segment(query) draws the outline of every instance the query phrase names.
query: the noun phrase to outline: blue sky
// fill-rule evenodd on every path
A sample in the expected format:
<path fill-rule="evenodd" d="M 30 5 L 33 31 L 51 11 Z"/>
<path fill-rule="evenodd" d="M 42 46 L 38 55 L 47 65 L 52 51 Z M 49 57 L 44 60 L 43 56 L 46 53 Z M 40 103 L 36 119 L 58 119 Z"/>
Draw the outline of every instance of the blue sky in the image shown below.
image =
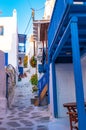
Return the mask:
<path fill-rule="evenodd" d="M 44 11 L 44 4 L 46 0 L 0 0 L 0 11 L 2 11 L 2 14 L 0 14 L 0 17 L 5 16 L 12 16 L 13 9 L 16 9 L 17 11 L 18 28 L 18 33 L 24 34 L 26 28 L 31 16 L 31 10 L 32 12 L 31 8 L 35 9 L 36 10 L 35 13 L 35 19 L 42 19 Z M 27 34 L 29 35 L 32 31 L 32 19 L 29 24 L 29 26 L 26 32 L 26 34 Z"/>

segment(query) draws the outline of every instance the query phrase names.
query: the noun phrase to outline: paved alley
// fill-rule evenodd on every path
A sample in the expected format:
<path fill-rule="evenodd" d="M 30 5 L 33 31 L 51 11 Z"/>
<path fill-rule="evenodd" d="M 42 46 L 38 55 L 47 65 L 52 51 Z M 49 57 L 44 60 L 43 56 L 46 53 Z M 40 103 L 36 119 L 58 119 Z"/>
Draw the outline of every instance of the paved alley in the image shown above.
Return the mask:
<path fill-rule="evenodd" d="M 18 82 L 18 84 L 16 88 L 15 89 L 15 93 L 13 103 L 10 109 L 7 110 L 7 114 L 4 116 L 6 117 L 0 118 L 0 130 L 58 130 L 56 129 L 61 130 L 69 130 L 69 123 L 68 125 L 69 120 L 67 119 L 66 121 L 64 118 L 60 119 L 54 119 L 50 118 L 50 116 L 49 111 L 47 106 L 37 107 L 32 105 L 30 101 L 31 95 L 32 97 L 31 87 L 30 83 L 29 83 L 27 78 L 23 78 L 22 81 Z"/>

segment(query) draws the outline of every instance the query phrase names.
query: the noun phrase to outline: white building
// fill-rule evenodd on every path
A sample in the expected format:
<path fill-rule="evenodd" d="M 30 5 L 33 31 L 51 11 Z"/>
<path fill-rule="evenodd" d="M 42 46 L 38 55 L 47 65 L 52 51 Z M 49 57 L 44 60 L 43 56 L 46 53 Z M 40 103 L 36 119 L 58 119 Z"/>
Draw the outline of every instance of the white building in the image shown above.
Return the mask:
<path fill-rule="evenodd" d="M 33 35 L 31 35 L 28 40 L 29 44 L 28 45 L 28 63 L 29 73 L 30 71 L 29 75 L 29 79 L 30 79 L 32 75 L 36 73 L 36 67 L 34 68 L 35 67 L 31 67 L 30 62 L 31 57 L 35 55 L 35 51 L 34 53 L 35 49 L 34 51 L 35 44 Z"/>
<path fill-rule="evenodd" d="M 17 26 L 17 13 L 15 9 L 13 11 L 13 16 L 9 17 L 0 17 L 0 50 L 1 50 L 6 53 L 8 54 L 8 59 L 6 59 L 9 65 L 10 64 L 11 64 L 17 69 L 18 64 L 17 61 L 18 63 L 17 56 L 18 52 L 17 54 L 18 50 L 18 41 Z"/>
<path fill-rule="evenodd" d="M 48 19 L 47 20 L 49 19 L 50 20 L 52 15 L 53 7 L 54 9 L 55 0 L 46 0 L 45 5 L 44 15 L 44 19 Z"/>

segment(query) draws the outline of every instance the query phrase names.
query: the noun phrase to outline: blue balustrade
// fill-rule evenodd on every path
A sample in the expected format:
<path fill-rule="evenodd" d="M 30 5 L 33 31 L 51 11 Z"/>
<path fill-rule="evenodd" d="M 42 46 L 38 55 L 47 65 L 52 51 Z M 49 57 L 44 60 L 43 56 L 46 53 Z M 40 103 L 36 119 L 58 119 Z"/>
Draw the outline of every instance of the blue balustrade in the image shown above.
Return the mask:
<path fill-rule="evenodd" d="M 82 89 L 83 89 L 81 70 L 80 59 L 80 54 L 82 54 L 78 51 L 83 51 L 84 54 L 86 51 L 86 49 L 84 49 L 86 46 L 85 42 L 83 45 L 80 41 L 81 40 L 85 41 L 86 39 L 85 33 L 86 29 L 85 26 L 86 28 L 85 20 L 86 22 L 86 0 L 56 0 L 49 27 L 48 32 L 48 38 L 49 52 L 48 50 L 49 58 L 50 62 L 52 62 L 52 69 L 53 85 L 52 83 L 53 91 L 54 110 L 55 117 L 56 116 L 57 118 L 57 107 L 56 94 L 57 94 L 55 90 L 56 86 L 56 82 L 53 80 L 55 76 L 55 63 L 58 63 L 58 59 L 56 58 L 63 57 L 65 61 L 65 56 L 67 59 L 68 60 L 67 54 L 64 52 L 67 52 L 67 48 L 65 47 L 70 47 L 70 51 L 69 49 L 70 53 L 72 48 L 72 53 L 70 59 L 72 56 L 74 68 L 75 85 L 76 91 L 76 95 L 78 118 L 79 130 L 86 130 L 86 123 L 83 123 L 86 121 L 86 112 L 84 109 L 84 102 L 83 93 Z M 43 83 L 45 80 L 41 79 Z M 40 84 L 40 87 L 42 87 L 42 84 Z M 77 2 L 79 3 L 73 3 L 75 2 Z M 76 20 L 78 17 L 78 21 Z M 71 48 L 71 44 L 72 42 L 72 46 Z M 83 49 L 81 48 L 79 47 L 83 47 Z M 83 3 L 80 3 L 78 2 L 82 2 Z M 79 77 L 80 79 L 80 80 L 78 79 Z M 78 74 L 79 71 L 79 76 Z M 72 18 L 72 22 L 71 20 Z M 69 37 L 68 35 L 69 33 Z M 81 92 L 81 96 L 80 94 Z M 67 41 L 69 42 L 66 42 Z M 84 122 L 83 121 L 84 119 Z"/>
<path fill-rule="evenodd" d="M 48 37 L 49 41 L 48 42 L 49 46 L 50 46 L 55 36 L 56 32 L 56 30 L 59 26 L 62 19 L 63 15 L 65 11 L 66 6 L 66 2 L 62 0 L 57 0 L 59 1 L 56 0 L 55 7 L 54 5 L 54 10 L 52 14 L 52 16 L 49 27 L 48 32 Z"/>
<path fill-rule="evenodd" d="M 39 96 L 45 86 L 47 83 L 48 85 L 48 73 L 45 73 L 42 78 L 38 81 L 38 84 L 39 94 Z"/>
<path fill-rule="evenodd" d="M 57 33 L 59 30 L 63 21 L 64 17 L 64 15 L 65 15 L 68 8 L 71 8 L 69 7 L 75 3 L 73 2 L 83 2 L 83 4 L 86 4 L 86 0 L 56 0 L 52 15 L 50 23 L 48 30 L 48 44 L 50 49 L 51 47 L 54 42 L 56 38 Z"/>

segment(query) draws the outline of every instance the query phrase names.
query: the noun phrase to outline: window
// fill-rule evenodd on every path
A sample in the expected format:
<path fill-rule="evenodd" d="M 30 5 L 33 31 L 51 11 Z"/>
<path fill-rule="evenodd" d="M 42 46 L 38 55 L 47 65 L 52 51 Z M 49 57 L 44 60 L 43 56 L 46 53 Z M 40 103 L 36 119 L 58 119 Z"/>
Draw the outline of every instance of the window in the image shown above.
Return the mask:
<path fill-rule="evenodd" d="M 23 43 L 19 43 L 18 50 L 20 52 L 25 52 L 25 44 Z"/>
<path fill-rule="evenodd" d="M 0 35 L 3 35 L 4 34 L 4 30 L 3 26 L 0 26 Z"/>

